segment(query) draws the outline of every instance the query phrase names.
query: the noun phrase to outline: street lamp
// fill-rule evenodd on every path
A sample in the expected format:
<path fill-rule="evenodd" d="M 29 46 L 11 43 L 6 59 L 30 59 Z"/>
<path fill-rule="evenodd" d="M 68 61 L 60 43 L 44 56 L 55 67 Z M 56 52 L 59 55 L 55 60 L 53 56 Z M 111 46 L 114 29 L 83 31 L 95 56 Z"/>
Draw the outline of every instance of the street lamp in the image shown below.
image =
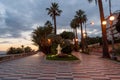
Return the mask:
<path fill-rule="evenodd" d="M 50 48 L 51 50 L 51 39 L 47 39 L 48 43 L 48 51 L 47 49 L 48 53 L 51 53 Z"/>
<path fill-rule="evenodd" d="M 104 25 L 108 24 L 107 23 L 105 20 L 101 23 Z"/>
<path fill-rule="evenodd" d="M 87 25 L 90 25 L 88 24 L 93 25 L 94 25 L 94 22 L 93 21 L 87 24 L 85 24 L 85 33 L 87 38 L 87 28 L 86 30 Z"/>
<path fill-rule="evenodd" d="M 110 16 L 109 18 L 110 22 L 110 29 L 112 38 L 111 43 L 112 41 L 112 57 L 111 58 L 115 60 L 117 59 L 115 52 L 114 41 L 114 36 L 112 27 L 113 23 L 113 22 L 115 19 L 115 17 L 114 16 Z"/>
<path fill-rule="evenodd" d="M 93 25 L 94 25 L 94 22 L 93 21 L 87 24 L 85 24 L 85 34 L 84 32 L 85 43 L 86 47 L 85 45 L 86 49 L 88 47 L 86 39 L 87 39 L 87 28 L 86 30 L 87 25 L 90 25 L 88 24 Z"/>
<path fill-rule="evenodd" d="M 112 38 L 111 42 L 112 40 L 112 59 L 116 60 L 117 58 L 115 53 L 114 42 L 114 37 L 112 28 L 113 22 L 115 19 L 115 17 L 114 16 L 110 16 L 109 18 L 110 28 Z M 108 24 L 107 23 L 105 20 L 101 23 L 104 25 Z"/>
<path fill-rule="evenodd" d="M 74 38 L 76 39 L 73 39 L 73 42 L 75 51 L 78 51 L 78 38 Z"/>

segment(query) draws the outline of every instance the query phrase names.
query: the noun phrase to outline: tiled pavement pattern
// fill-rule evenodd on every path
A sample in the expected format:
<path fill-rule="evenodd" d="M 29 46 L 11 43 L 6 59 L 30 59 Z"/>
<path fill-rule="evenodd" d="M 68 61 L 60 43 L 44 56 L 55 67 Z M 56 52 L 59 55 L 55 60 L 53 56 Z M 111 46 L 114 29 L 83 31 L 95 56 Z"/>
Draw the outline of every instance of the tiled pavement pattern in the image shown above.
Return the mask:
<path fill-rule="evenodd" d="M 120 80 L 120 64 L 106 59 L 104 59 L 94 55 L 82 55 L 82 60 L 80 63 L 79 61 L 75 62 L 70 62 L 52 61 L 47 61 L 42 57 L 41 56 L 40 52 L 39 54 L 31 55 L 33 56 L 26 57 L 19 59 L 5 62 L 1 63 L 0 64 L 0 80 Z"/>

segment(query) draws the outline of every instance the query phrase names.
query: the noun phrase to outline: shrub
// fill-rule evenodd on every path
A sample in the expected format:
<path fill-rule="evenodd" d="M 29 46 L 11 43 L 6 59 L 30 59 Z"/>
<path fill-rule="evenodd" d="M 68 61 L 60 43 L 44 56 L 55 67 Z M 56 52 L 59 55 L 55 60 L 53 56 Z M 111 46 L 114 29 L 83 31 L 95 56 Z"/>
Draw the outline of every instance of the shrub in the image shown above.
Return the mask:
<path fill-rule="evenodd" d="M 115 53 L 120 56 L 120 45 L 115 49 Z"/>
<path fill-rule="evenodd" d="M 10 47 L 7 52 L 7 54 L 16 54 L 17 52 L 16 53 L 16 48 L 12 47 Z"/>
<path fill-rule="evenodd" d="M 72 55 L 59 56 L 57 55 L 47 55 L 46 58 L 48 60 L 52 60 L 65 61 L 70 61 L 79 60 L 79 59 Z M 62 55 L 64 55 L 63 53 Z"/>
<path fill-rule="evenodd" d="M 53 54 L 57 54 L 57 52 L 56 47 L 57 49 L 57 44 L 55 43 L 54 42 L 51 46 L 51 53 Z"/>
<path fill-rule="evenodd" d="M 23 53 L 24 52 L 22 48 L 16 48 L 16 53 Z"/>
<path fill-rule="evenodd" d="M 68 54 L 72 52 L 72 48 L 70 44 L 69 46 L 66 46 L 62 48 L 62 52 Z"/>
<path fill-rule="evenodd" d="M 53 54 L 57 54 L 57 50 L 56 49 L 59 43 L 60 45 L 62 41 L 62 37 L 58 35 L 52 34 L 48 35 L 47 38 L 51 40 L 50 46 L 48 46 L 48 49 L 49 53 Z M 45 48 L 45 50 L 46 50 L 46 49 Z"/>
<path fill-rule="evenodd" d="M 31 47 L 28 46 L 24 48 L 25 53 L 31 52 L 32 51 Z"/>
<path fill-rule="evenodd" d="M 31 52 L 33 50 L 31 48 L 27 46 L 28 47 L 22 48 L 24 47 L 19 47 L 17 48 L 11 47 L 8 49 L 7 54 L 16 54 L 23 53 L 25 50 L 26 54 L 27 52 Z"/>
<path fill-rule="evenodd" d="M 69 40 L 64 40 L 63 44 L 62 45 L 62 53 L 70 54 L 71 53 L 73 49 L 73 45 L 71 44 Z"/>

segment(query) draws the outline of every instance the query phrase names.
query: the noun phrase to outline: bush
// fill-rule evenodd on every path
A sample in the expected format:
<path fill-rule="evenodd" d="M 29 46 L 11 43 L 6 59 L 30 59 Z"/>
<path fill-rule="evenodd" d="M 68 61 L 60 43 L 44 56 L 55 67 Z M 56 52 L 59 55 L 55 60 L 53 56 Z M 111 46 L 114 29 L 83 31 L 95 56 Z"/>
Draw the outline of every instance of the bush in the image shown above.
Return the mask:
<path fill-rule="evenodd" d="M 23 53 L 24 52 L 22 48 L 16 48 L 16 53 Z"/>
<path fill-rule="evenodd" d="M 8 49 L 7 54 L 16 54 L 23 53 L 25 50 L 26 54 L 27 52 L 31 52 L 33 50 L 31 48 L 27 46 L 28 47 L 22 48 L 24 47 L 19 47 L 17 48 L 11 47 Z"/>
<path fill-rule="evenodd" d="M 116 55 L 119 55 L 120 57 L 120 44 L 115 50 Z"/>
<path fill-rule="evenodd" d="M 47 38 L 51 40 L 51 42 L 49 46 L 48 47 L 48 49 L 49 53 L 53 54 L 57 54 L 57 50 L 56 49 L 59 43 L 60 45 L 62 41 L 62 37 L 58 35 L 52 34 L 48 35 Z M 46 50 L 47 48 L 45 48 L 45 52 Z M 47 52 L 46 51 L 46 53 L 47 53 Z"/>
<path fill-rule="evenodd" d="M 28 46 L 24 48 L 25 53 L 31 52 L 32 51 L 31 47 Z"/>
<path fill-rule="evenodd" d="M 66 46 L 62 48 L 62 52 L 68 54 L 72 52 L 72 48 L 70 44 L 69 46 Z"/>
<path fill-rule="evenodd" d="M 12 47 L 10 47 L 7 52 L 7 54 L 16 54 L 17 52 L 16 53 L 16 48 Z"/>
<path fill-rule="evenodd" d="M 69 40 L 64 40 L 63 44 L 62 45 L 62 53 L 70 54 L 71 53 L 73 49 L 73 45 L 71 44 Z"/>
<path fill-rule="evenodd" d="M 70 61 L 79 60 L 79 59 L 72 55 L 59 56 L 57 55 L 47 55 L 46 58 L 48 60 L 52 60 L 65 61 Z M 63 54 L 62 53 L 62 55 L 63 55 Z"/>
<path fill-rule="evenodd" d="M 57 49 L 58 44 L 54 43 L 51 45 L 51 53 L 53 54 L 57 54 L 57 52 L 56 47 Z"/>

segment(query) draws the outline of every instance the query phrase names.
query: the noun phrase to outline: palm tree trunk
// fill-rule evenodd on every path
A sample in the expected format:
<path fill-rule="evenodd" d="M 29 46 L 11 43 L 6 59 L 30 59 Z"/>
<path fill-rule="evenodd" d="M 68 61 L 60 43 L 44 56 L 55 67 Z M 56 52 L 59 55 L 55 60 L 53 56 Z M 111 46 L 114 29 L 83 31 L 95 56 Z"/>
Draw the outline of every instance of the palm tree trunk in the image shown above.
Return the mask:
<path fill-rule="evenodd" d="M 77 27 L 75 30 L 76 34 L 75 36 L 77 40 L 78 38 L 77 31 Z"/>
<path fill-rule="evenodd" d="M 109 0 L 109 12 L 111 16 L 111 0 Z"/>
<path fill-rule="evenodd" d="M 54 14 L 54 33 L 56 36 L 56 16 Z"/>
<path fill-rule="evenodd" d="M 101 23 L 102 33 L 103 47 L 102 46 L 103 50 L 103 57 L 106 58 L 110 58 L 110 56 L 108 50 L 107 36 L 106 33 L 106 25 L 102 25 L 102 21 L 106 20 L 104 18 L 104 14 L 103 9 L 102 0 L 98 0 L 98 3 L 100 15 Z"/>
<path fill-rule="evenodd" d="M 81 30 L 81 38 L 82 48 L 82 52 L 84 52 L 84 43 L 83 32 L 82 24 L 80 24 Z"/>
<path fill-rule="evenodd" d="M 41 51 L 41 45 L 38 45 L 39 49 L 38 47 L 38 51 Z"/>

